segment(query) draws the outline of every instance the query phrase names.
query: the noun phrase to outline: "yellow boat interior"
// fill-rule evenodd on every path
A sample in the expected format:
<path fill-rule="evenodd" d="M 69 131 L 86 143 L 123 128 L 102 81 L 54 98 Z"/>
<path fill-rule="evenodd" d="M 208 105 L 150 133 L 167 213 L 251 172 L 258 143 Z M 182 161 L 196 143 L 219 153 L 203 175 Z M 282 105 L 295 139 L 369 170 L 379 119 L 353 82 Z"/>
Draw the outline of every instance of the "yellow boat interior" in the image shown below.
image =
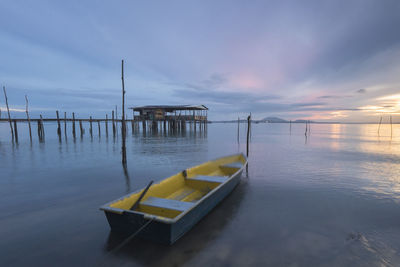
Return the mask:
<path fill-rule="evenodd" d="M 231 178 L 231 176 L 244 166 L 246 159 L 242 154 L 228 156 L 193 167 L 165 179 L 151 186 L 133 211 L 171 219 L 190 209 L 198 201 L 205 196 L 212 190 Z M 120 210 L 130 210 L 133 206 L 140 198 L 145 189 L 144 189 L 110 203 L 109 202 L 108 207 Z"/>

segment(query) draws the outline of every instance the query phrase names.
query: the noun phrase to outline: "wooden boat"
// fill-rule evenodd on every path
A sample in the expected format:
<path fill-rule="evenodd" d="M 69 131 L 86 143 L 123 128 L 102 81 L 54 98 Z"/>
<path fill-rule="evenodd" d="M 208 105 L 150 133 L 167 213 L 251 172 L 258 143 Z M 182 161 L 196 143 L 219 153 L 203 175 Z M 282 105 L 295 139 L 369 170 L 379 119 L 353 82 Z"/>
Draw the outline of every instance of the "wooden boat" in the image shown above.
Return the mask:
<path fill-rule="evenodd" d="M 139 230 L 141 231 L 137 233 L 139 237 L 162 243 L 172 244 L 186 233 L 202 218 L 209 212 L 232 191 L 239 182 L 243 170 L 247 163 L 246 157 L 242 154 L 235 155 L 224 157 L 190 168 L 163 180 L 158 183 L 138 191 L 106 204 L 100 208 L 105 214 L 112 230 L 133 233 Z"/>

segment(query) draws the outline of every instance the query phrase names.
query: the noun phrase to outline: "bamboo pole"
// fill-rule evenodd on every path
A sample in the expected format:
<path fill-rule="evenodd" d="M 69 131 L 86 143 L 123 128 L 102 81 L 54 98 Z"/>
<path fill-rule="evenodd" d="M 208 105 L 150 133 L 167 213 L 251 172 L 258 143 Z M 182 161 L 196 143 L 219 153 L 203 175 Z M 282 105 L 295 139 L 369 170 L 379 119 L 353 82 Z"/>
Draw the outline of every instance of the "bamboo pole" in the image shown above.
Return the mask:
<path fill-rule="evenodd" d="M 390 115 L 390 119 L 391 131 L 391 139 L 392 137 L 392 115 Z"/>
<path fill-rule="evenodd" d="M 28 109 L 28 100 L 27 95 L 25 95 L 26 105 L 26 114 L 28 122 L 29 129 L 30 141 L 31 142 L 32 142 L 32 138 L 31 125 L 29 114 Z"/>
<path fill-rule="evenodd" d="M 289 123 L 290 125 L 290 136 L 291 134 L 292 123 L 291 119 Z"/>
<path fill-rule="evenodd" d="M 10 127 L 11 134 L 12 138 L 12 141 L 14 141 L 14 133 L 11 121 L 10 111 L 9 110 L 8 100 L 6 92 L 5 86 L 3 86 L 3 90 L 5 98 L 6 104 L 8 115 L 8 119 Z"/>

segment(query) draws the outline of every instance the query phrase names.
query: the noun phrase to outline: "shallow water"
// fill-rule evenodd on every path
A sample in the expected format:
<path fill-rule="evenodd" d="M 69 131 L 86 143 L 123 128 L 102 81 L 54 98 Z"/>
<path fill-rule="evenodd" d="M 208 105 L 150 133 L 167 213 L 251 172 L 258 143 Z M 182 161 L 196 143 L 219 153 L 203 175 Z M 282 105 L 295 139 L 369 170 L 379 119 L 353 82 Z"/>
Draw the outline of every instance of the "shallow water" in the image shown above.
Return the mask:
<path fill-rule="evenodd" d="M 166 134 L 128 134 L 127 145 L 128 169 L 121 166 L 121 138 L 106 137 L 103 128 L 100 138 L 95 127 L 93 139 L 87 134 L 74 140 L 68 127 L 68 137 L 59 141 L 56 135 L 56 124 L 45 123 L 46 138 L 44 143 L 39 143 L 35 135 L 31 146 L 25 125 L 19 124 L 20 144 L 11 144 L 7 123 L 0 123 L 0 266 L 71 266 L 124 265 L 151 266 L 221 266 L 258 266 L 263 265 L 280 266 L 398 266 L 400 262 L 400 125 L 393 125 L 392 135 L 389 125 L 382 125 L 379 137 L 376 125 L 313 124 L 307 139 L 304 134 L 305 124 L 292 124 L 291 132 L 288 124 L 253 124 L 251 138 L 248 174 L 244 173 L 240 184 L 229 196 L 187 234 L 171 247 L 135 239 L 116 252 L 110 252 L 127 237 L 111 233 L 105 216 L 98 208 L 103 204 L 145 186 L 151 179 L 160 180 L 183 169 L 220 156 L 245 151 L 245 137 L 246 125 L 241 124 L 239 145 L 236 124 L 210 124 L 207 131 L 174 135 Z"/>

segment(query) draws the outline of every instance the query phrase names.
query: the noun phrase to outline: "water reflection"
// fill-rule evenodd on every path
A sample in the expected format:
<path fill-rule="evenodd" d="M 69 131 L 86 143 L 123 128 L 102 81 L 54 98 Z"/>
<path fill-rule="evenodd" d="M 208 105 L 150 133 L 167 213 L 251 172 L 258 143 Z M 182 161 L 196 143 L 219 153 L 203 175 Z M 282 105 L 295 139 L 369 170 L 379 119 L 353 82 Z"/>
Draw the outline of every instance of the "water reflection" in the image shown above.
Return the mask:
<path fill-rule="evenodd" d="M 291 134 L 287 124 L 259 124 L 252 126 L 252 144 L 248 173 L 243 173 L 242 183 L 218 206 L 175 245 L 167 247 L 135 239 L 119 252 L 106 258 L 105 265 L 199 265 L 235 265 L 274 266 L 285 265 L 314 266 L 326 263 L 341 266 L 361 265 L 366 266 L 396 265 L 400 260 L 399 223 L 400 193 L 399 167 L 400 157 L 400 126 L 394 123 L 392 137 L 390 141 L 390 125 L 381 125 L 381 135 L 377 136 L 377 125 L 338 125 L 312 124 L 312 133 L 304 146 L 304 124 L 292 124 Z M 11 144 L 9 129 L 0 124 L 0 196 L 0 233 L 3 243 L 0 266 L 29 266 L 33 261 L 38 265 L 93 265 L 125 238 L 110 232 L 104 214 L 98 211 L 99 206 L 128 192 L 144 187 L 150 179 L 159 180 L 183 169 L 220 156 L 246 151 L 246 134 L 242 134 L 241 145 L 237 143 L 237 124 L 213 124 L 201 131 L 172 132 L 168 131 L 147 132 L 136 131 L 126 139 L 127 165 L 121 167 L 121 138 L 102 138 L 92 142 L 89 134 L 75 142 L 58 142 L 56 125 L 46 124 L 46 143 L 38 143 L 36 136 L 32 146 L 26 131 L 21 126 L 19 146 Z M 246 124 L 242 124 L 240 131 L 246 133 Z M 357 238 L 349 240 L 352 232 Z"/>
<path fill-rule="evenodd" d="M 131 191 L 130 178 L 127 166 L 127 163 L 122 163 L 123 171 L 125 179 L 126 187 L 126 193 L 132 192 Z"/>

